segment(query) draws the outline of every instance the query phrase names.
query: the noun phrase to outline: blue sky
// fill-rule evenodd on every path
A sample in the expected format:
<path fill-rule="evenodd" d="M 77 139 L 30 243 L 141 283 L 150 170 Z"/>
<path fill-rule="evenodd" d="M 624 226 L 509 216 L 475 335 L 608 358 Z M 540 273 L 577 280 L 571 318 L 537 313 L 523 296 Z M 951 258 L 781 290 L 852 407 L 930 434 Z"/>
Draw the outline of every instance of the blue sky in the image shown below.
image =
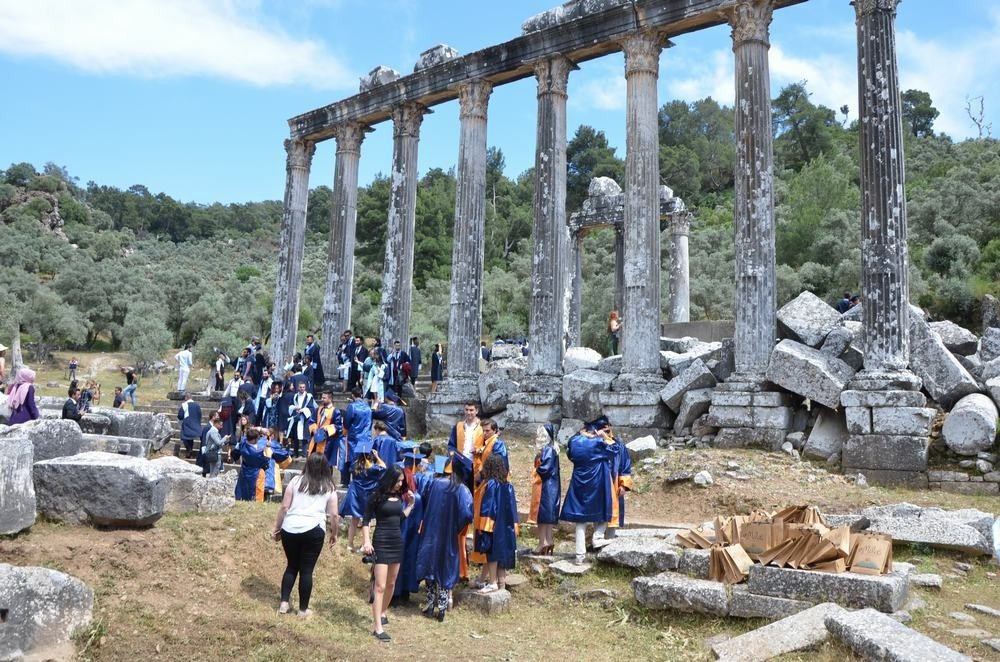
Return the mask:
<path fill-rule="evenodd" d="M 59 163 L 82 180 L 124 187 L 140 183 L 186 202 L 231 202 L 282 198 L 287 118 L 356 93 L 359 76 L 381 63 L 408 74 L 421 51 L 443 42 L 465 54 L 518 36 L 522 20 L 559 3 L 553 0 L 511 0 L 503 3 L 462 0 L 60 0 L 0 0 L 0 169 L 12 162 Z M 1000 10 L 992 0 L 904 0 L 899 7 L 897 26 L 902 89 L 927 89 L 942 114 L 935 127 L 959 139 L 976 134 L 965 110 L 967 97 L 984 96 L 987 122 L 1000 117 Z M 774 89 L 805 79 L 815 101 L 836 108 L 848 103 L 853 119 L 857 102 L 854 12 L 847 0 L 813 0 L 776 12 L 772 26 L 771 75 Z M 681 36 L 661 57 L 660 102 L 711 96 L 730 104 L 733 96 L 732 57 L 728 27 Z M 570 78 L 569 133 L 583 122 L 604 130 L 613 145 L 624 151 L 624 86 L 622 56 L 618 54 L 585 63 Z M 495 89 L 490 104 L 489 143 L 503 148 L 510 176 L 534 164 L 535 81 L 526 80 Z M 423 123 L 419 169 L 453 166 L 458 150 L 457 101 L 437 106 Z M 360 181 L 362 185 L 391 164 L 391 125 L 383 122 L 362 146 Z M 331 183 L 335 151 L 331 140 L 318 145 L 310 185 Z"/>

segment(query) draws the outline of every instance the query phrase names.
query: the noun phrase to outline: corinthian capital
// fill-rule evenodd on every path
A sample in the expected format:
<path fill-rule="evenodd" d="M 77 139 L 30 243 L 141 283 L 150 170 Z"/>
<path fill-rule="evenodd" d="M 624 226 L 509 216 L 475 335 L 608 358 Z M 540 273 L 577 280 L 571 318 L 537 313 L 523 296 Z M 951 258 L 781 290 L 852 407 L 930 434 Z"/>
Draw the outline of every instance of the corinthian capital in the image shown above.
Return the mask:
<path fill-rule="evenodd" d="M 658 75 L 659 58 L 663 45 L 663 38 L 655 32 L 641 32 L 627 35 L 620 43 L 625 55 L 625 71 L 626 77 L 635 72 L 648 72 Z"/>
<path fill-rule="evenodd" d="M 769 44 L 769 28 L 772 18 L 773 9 L 771 0 L 738 0 L 729 16 L 729 22 L 732 28 L 732 38 L 734 47 L 746 41 L 757 41 Z"/>
<path fill-rule="evenodd" d="M 488 102 L 493 88 L 492 83 L 482 80 L 462 83 L 459 88 L 460 118 L 473 118 L 486 119 Z"/>
<path fill-rule="evenodd" d="M 346 122 L 336 126 L 333 131 L 337 146 L 336 150 L 338 153 L 345 152 L 359 152 L 361 144 L 368 129 L 365 124 L 358 122 Z"/>
<path fill-rule="evenodd" d="M 392 111 L 392 116 L 394 131 L 394 137 L 406 136 L 419 137 L 419 132 L 423 117 L 427 112 L 427 108 L 421 104 L 414 102 L 408 102 L 396 107 Z"/>
<path fill-rule="evenodd" d="M 287 156 L 287 166 L 291 168 L 309 168 L 316 148 L 315 143 L 307 140 L 299 140 L 285 139 L 284 144 Z"/>
<path fill-rule="evenodd" d="M 668 224 L 671 235 L 680 235 L 687 236 L 690 232 L 690 226 L 692 218 L 692 214 L 688 211 L 672 212 L 668 217 Z"/>
<path fill-rule="evenodd" d="M 902 0 L 855 0 L 853 3 L 858 19 L 878 12 L 886 12 L 895 15 L 897 5 Z"/>
<path fill-rule="evenodd" d="M 557 56 L 539 61 L 535 65 L 535 74 L 538 84 L 538 95 L 552 93 L 567 96 L 569 72 L 577 68 L 573 62 L 562 56 Z"/>

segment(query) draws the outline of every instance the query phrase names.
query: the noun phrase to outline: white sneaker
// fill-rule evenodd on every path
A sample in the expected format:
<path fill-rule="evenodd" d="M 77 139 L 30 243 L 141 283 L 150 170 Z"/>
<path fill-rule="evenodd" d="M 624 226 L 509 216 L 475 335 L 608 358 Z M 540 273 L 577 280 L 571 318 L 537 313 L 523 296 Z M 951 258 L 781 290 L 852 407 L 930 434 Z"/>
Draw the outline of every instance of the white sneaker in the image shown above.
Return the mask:
<path fill-rule="evenodd" d="M 582 565 L 586 563 L 586 555 L 584 554 L 580 554 L 576 555 L 575 560 L 576 565 Z"/>

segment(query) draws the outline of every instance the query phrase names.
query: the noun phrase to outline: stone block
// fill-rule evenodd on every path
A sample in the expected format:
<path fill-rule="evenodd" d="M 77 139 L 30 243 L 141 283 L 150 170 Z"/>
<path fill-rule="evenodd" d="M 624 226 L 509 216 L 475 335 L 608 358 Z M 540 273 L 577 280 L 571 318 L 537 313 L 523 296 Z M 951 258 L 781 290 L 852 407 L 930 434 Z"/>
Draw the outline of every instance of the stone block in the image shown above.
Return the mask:
<path fill-rule="evenodd" d="M 1000 357 L 991 361 L 982 363 L 981 370 L 979 376 L 984 382 L 1000 376 Z"/>
<path fill-rule="evenodd" d="M 948 350 L 940 338 L 932 331 L 927 323 L 915 315 L 910 314 L 910 332 L 911 336 L 910 363 L 911 370 L 922 380 L 923 387 L 934 401 L 946 408 L 950 407 L 964 396 L 978 391 L 978 386 L 975 380 Z"/>
<path fill-rule="evenodd" d="M 872 425 L 872 431 L 877 434 L 924 436 L 929 436 L 931 424 L 938 411 L 932 408 L 910 407 L 875 407 L 871 409 Z"/>
<path fill-rule="evenodd" d="M 701 416 L 707 412 L 712 401 L 712 388 L 690 390 L 684 393 L 674 426 L 674 432 L 679 435 L 684 428 L 688 428 Z"/>
<path fill-rule="evenodd" d="M 767 370 L 767 379 L 786 390 L 834 409 L 840 405 L 840 395 L 855 372 L 849 365 L 818 350 L 801 343 L 786 339 L 781 341 L 773 350 Z"/>
<path fill-rule="evenodd" d="M 442 64 L 448 61 L 459 57 L 459 53 L 456 49 L 444 44 L 440 44 L 422 52 L 414 66 L 414 73 Z"/>
<path fill-rule="evenodd" d="M 642 459 L 648 458 L 654 456 L 658 448 L 657 441 L 655 437 L 651 435 L 640 437 L 626 443 L 626 447 L 629 453 L 632 462 L 635 463 Z"/>
<path fill-rule="evenodd" d="M 563 559 L 549 564 L 548 567 L 552 570 L 562 575 L 577 576 L 583 575 L 591 569 L 592 565 L 588 563 L 579 564 L 567 559 Z"/>
<path fill-rule="evenodd" d="M 72 635 L 76 630 L 89 624 L 92 619 L 94 599 L 93 591 L 77 578 L 49 568 L 17 566 L 0 563 L 0 602 L 3 618 L 0 622 L 0 660 L 34 659 L 39 660 L 72 658 Z"/>
<path fill-rule="evenodd" d="M 819 414 L 809 435 L 803 450 L 803 456 L 810 459 L 827 460 L 832 456 L 839 455 L 848 436 L 843 412 L 822 409 Z"/>
<path fill-rule="evenodd" d="M 681 574 L 670 572 L 666 572 L 654 576 L 636 577 L 632 583 L 637 602 L 651 609 L 671 609 L 683 612 L 707 614 L 717 616 L 724 616 L 728 614 L 729 606 L 729 597 L 726 586 L 718 582 L 691 578 Z"/>
<path fill-rule="evenodd" d="M 491 616 L 509 612 L 512 601 L 510 592 L 506 590 L 500 590 L 485 594 L 469 589 L 455 590 L 454 597 L 454 602 L 456 606 L 474 610 L 486 616 Z"/>
<path fill-rule="evenodd" d="M 791 428 L 793 412 L 790 407 L 764 407 L 760 406 L 740 407 L 729 407 L 723 406 L 717 407 L 713 404 L 709 411 L 708 424 L 718 427 L 736 427 L 771 428 L 786 431 Z"/>
<path fill-rule="evenodd" d="M 945 492 L 972 495 L 995 495 L 1000 494 L 1000 484 L 993 482 L 942 482 L 938 483 L 929 483 L 930 489 L 938 489 Z"/>
<path fill-rule="evenodd" d="M 948 320 L 929 323 L 930 329 L 940 338 L 947 349 L 954 354 L 965 355 L 971 355 L 977 352 L 979 339 L 974 333 Z"/>
<path fill-rule="evenodd" d="M 563 369 L 564 373 L 569 373 L 579 369 L 596 369 L 602 358 L 600 353 L 588 347 L 577 346 L 575 347 L 570 347 L 565 350 L 563 361 Z"/>
<path fill-rule="evenodd" d="M 809 291 L 804 291 L 797 297 L 779 309 L 777 315 L 779 330 L 783 337 L 795 340 L 814 348 L 821 346 L 828 333 L 841 323 L 841 315 L 833 308 Z"/>
<path fill-rule="evenodd" d="M 844 416 L 847 430 L 850 435 L 867 435 L 873 433 L 872 409 L 867 407 L 844 407 Z"/>
<path fill-rule="evenodd" d="M 755 448 L 770 451 L 778 450 L 784 442 L 786 431 L 780 428 L 762 428 L 729 427 L 719 430 L 712 445 L 716 448 Z"/>
<path fill-rule="evenodd" d="M 704 549 L 684 549 L 678 564 L 678 571 L 683 574 L 692 577 L 700 579 L 708 579 L 709 575 L 710 555 L 710 550 Z"/>
<path fill-rule="evenodd" d="M 564 376 L 562 385 L 563 405 L 563 416 L 590 422 L 602 414 L 602 408 L 600 398 L 600 392 L 609 390 L 615 376 L 608 373 L 589 369 L 581 369 L 569 373 Z"/>
<path fill-rule="evenodd" d="M 36 518 L 36 499 L 32 475 L 34 446 L 28 438 L 9 437 L 0 441 L 0 535 L 14 534 L 32 526 Z"/>
<path fill-rule="evenodd" d="M 167 479 L 168 490 L 164 505 L 164 513 L 203 512 L 223 512 L 235 506 L 235 491 L 237 472 L 231 471 L 212 478 L 203 478 L 199 467 L 173 456 L 168 456 L 152 460 L 150 464 L 163 472 Z M 292 476 L 285 476 L 283 480 L 288 481 Z"/>
<path fill-rule="evenodd" d="M 714 387 L 717 382 L 716 378 L 700 359 L 696 360 L 676 377 L 669 381 L 665 387 L 660 391 L 660 398 L 673 412 L 679 412 L 684 394 L 691 390 L 710 388 Z"/>
<path fill-rule="evenodd" d="M 979 339 L 978 353 L 980 360 L 985 363 L 990 362 L 1000 357 L 1000 328 L 994 327 L 989 327 L 984 330 L 983 336 Z"/>
<path fill-rule="evenodd" d="M 927 401 L 926 397 L 922 392 L 915 390 L 898 390 L 882 391 L 852 390 L 848 389 L 841 393 L 841 404 L 845 407 L 916 407 L 921 408 L 926 406 Z"/>
<path fill-rule="evenodd" d="M 747 586 L 751 593 L 788 599 L 815 602 L 833 602 L 841 606 L 858 609 L 872 607 L 886 613 L 897 611 L 907 599 L 909 582 L 906 576 L 897 574 L 877 575 L 865 575 L 851 572 L 837 573 L 827 573 L 754 564 L 750 569 Z"/>
<path fill-rule="evenodd" d="M 585 424 L 584 420 L 565 418 L 560 421 L 557 433 L 557 442 L 560 448 L 564 448 L 567 446 L 569 439 L 582 429 Z"/>
<path fill-rule="evenodd" d="M 479 375 L 478 382 L 479 399 L 482 406 L 482 412 L 487 415 L 491 415 L 503 410 L 508 406 L 511 398 L 519 389 L 519 384 L 527 372 L 527 359 L 519 356 L 518 358 L 493 361 L 489 363 L 487 369 Z"/>
<path fill-rule="evenodd" d="M 940 575 L 934 574 L 912 574 L 910 577 L 910 581 L 911 585 L 936 590 L 940 590 L 942 586 L 942 579 Z"/>
<path fill-rule="evenodd" d="M 990 398 L 981 394 L 975 393 L 963 397 L 946 417 L 942 430 L 942 436 L 949 449 L 959 455 L 973 456 L 982 451 L 987 451 L 992 448 L 996 438 L 998 411 L 997 407 Z"/>
<path fill-rule="evenodd" d="M 110 426 L 106 433 L 114 436 L 147 439 L 151 440 L 151 450 L 160 450 L 170 438 L 172 433 L 171 418 L 165 414 L 99 407 L 92 410 L 93 414 L 107 417 L 110 422 Z M 206 422 L 208 412 L 205 412 Z"/>
<path fill-rule="evenodd" d="M 850 329 L 842 325 L 838 325 L 829 332 L 820 347 L 820 349 L 823 353 L 835 358 L 839 358 L 848 348 L 855 339 L 855 333 Z"/>
<path fill-rule="evenodd" d="M 763 662 L 782 655 L 817 648 L 828 639 L 829 635 L 825 622 L 827 617 L 848 612 L 838 605 L 827 602 L 800 611 L 768 625 L 713 645 L 711 650 L 718 660 L 748 662 Z"/>
<path fill-rule="evenodd" d="M 52 459 L 34 463 L 33 474 L 39 513 L 51 519 L 75 523 L 90 522 L 97 525 L 118 526 L 148 526 L 163 515 L 169 483 L 163 472 L 151 464 L 148 460 L 100 452 L 89 452 L 69 457 Z"/>
<path fill-rule="evenodd" d="M 685 336 L 680 338 L 676 338 L 660 337 L 660 351 L 664 351 L 671 352 L 675 354 L 679 354 L 686 353 L 695 349 L 704 343 L 697 338 L 689 336 Z"/>
<path fill-rule="evenodd" d="M 1000 409 L 1000 376 L 989 379 L 985 383 L 986 390 L 994 404 Z"/>
<path fill-rule="evenodd" d="M 147 439 L 106 435 L 83 434 L 83 443 L 79 452 L 97 451 L 113 453 L 135 457 L 147 458 L 151 450 L 151 440 Z"/>
<path fill-rule="evenodd" d="M 721 381 L 728 379 L 735 370 L 735 346 L 733 338 L 724 338 L 721 342 L 722 345 L 720 350 L 713 353 L 711 358 L 705 364 L 717 379 Z"/>
<path fill-rule="evenodd" d="M 395 81 L 400 78 L 400 73 L 384 65 L 380 65 L 369 72 L 367 76 L 360 78 L 359 87 L 359 93 L 363 93 L 375 88 Z"/>
<path fill-rule="evenodd" d="M 898 471 L 926 471 L 929 441 L 927 437 L 900 435 L 873 434 L 871 435 L 850 435 L 842 451 L 843 465 L 855 469 L 882 469 Z"/>
<path fill-rule="evenodd" d="M 969 475 L 965 473 L 956 471 L 948 471 L 932 470 L 928 472 L 928 480 L 932 482 L 965 482 L 969 481 Z"/>
<path fill-rule="evenodd" d="M 905 503 L 886 506 L 869 507 L 847 517 L 869 519 L 868 531 L 888 534 L 897 542 L 924 544 L 935 548 L 952 549 L 975 555 L 993 555 L 992 529 L 994 518 L 992 514 L 973 509 L 965 509 L 950 511 L 939 508 L 928 508 Z M 831 525 L 838 526 L 843 524 L 831 521 Z"/>
<path fill-rule="evenodd" d="M 913 489 L 928 489 L 929 484 L 927 478 L 926 472 L 920 471 L 906 471 L 886 469 L 859 468 L 843 464 L 843 473 L 847 475 L 863 475 L 867 483 L 873 485 L 907 487 Z"/>
<path fill-rule="evenodd" d="M 33 462 L 74 455 L 81 452 L 83 444 L 83 434 L 76 422 L 70 420 L 50 419 L 38 419 L 14 426 L 0 426 L 0 438 L 26 438 L 33 444 Z"/>
<path fill-rule="evenodd" d="M 681 553 L 681 549 L 660 538 L 632 537 L 617 538 L 601 549 L 597 556 L 598 561 L 635 569 L 644 572 L 658 572 L 678 569 Z"/>
<path fill-rule="evenodd" d="M 782 619 L 810 608 L 813 604 L 812 602 L 772 597 L 750 593 L 745 585 L 734 585 L 731 592 L 729 616 L 743 618 L 760 618 L 772 621 Z"/>
<path fill-rule="evenodd" d="M 924 662 L 930 660 L 937 662 L 972 662 L 970 658 L 955 651 L 873 609 L 864 609 L 854 612 L 841 612 L 828 615 L 825 619 L 825 624 L 831 635 L 840 640 L 860 657 L 869 660 L 883 660 L 891 662 Z"/>
<path fill-rule="evenodd" d="M 694 361 L 699 360 L 705 363 L 712 359 L 718 359 L 723 351 L 723 344 L 720 342 L 713 342 L 709 343 L 702 343 L 690 351 L 669 358 L 667 362 L 667 368 L 670 378 L 674 378 L 678 376 L 690 366 Z"/>
<path fill-rule="evenodd" d="M 602 359 L 599 363 L 597 367 L 599 371 L 608 373 L 614 375 L 621 373 L 622 359 L 622 355 L 613 355 Z"/>
<path fill-rule="evenodd" d="M 648 392 L 635 391 L 628 392 L 602 391 L 599 395 L 599 400 L 603 413 L 607 416 L 613 427 L 646 428 L 664 429 L 673 423 L 673 418 L 662 403 L 659 397 L 658 391 Z"/>

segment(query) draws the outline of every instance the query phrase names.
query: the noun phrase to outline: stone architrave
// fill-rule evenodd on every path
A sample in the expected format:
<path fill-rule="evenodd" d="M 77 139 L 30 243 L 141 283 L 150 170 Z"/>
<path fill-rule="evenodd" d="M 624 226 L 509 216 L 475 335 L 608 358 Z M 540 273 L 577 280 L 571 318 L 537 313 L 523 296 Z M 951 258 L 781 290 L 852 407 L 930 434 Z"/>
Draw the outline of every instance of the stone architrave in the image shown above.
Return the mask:
<path fill-rule="evenodd" d="M 690 231 L 691 213 L 686 211 L 670 214 L 669 218 L 671 261 L 669 285 L 668 318 L 668 323 L 690 322 L 690 275 L 688 238 Z"/>
<path fill-rule="evenodd" d="M 279 367 L 289 361 L 295 352 L 303 258 L 310 168 L 316 145 L 311 141 L 287 139 L 284 143 L 287 156 L 286 165 L 286 182 L 283 212 L 280 230 L 277 273 L 270 338 L 270 357 Z"/>
<path fill-rule="evenodd" d="M 478 388 L 482 309 L 486 180 L 487 130 L 488 102 L 493 86 L 484 80 L 464 84 L 459 90 L 460 112 L 460 136 L 457 169 L 457 181 L 448 336 L 448 379 L 445 386 L 458 397 L 476 397 Z"/>
<path fill-rule="evenodd" d="M 761 662 L 789 653 L 817 648 L 825 642 L 829 636 L 824 620 L 830 616 L 847 612 L 837 604 L 828 602 L 820 604 L 757 629 L 713 645 L 712 650 L 717 659 L 736 660 L 743 662 Z"/>
<path fill-rule="evenodd" d="M 903 661 L 932 660 L 939 662 L 971 662 L 971 658 L 945 646 L 897 621 L 890 616 L 870 608 L 853 612 L 843 611 L 825 617 L 825 622 L 827 630 L 862 659 Z"/>
<path fill-rule="evenodd" d="M 538 106 L 536 143 L 533 242 L 534 249 L 529 327 L 529 371 L 531 375 L 555 377 L 562 374 L 564 331 L 564 306 L 566 245 L 569 241 L 566 220 L 566 112 L 568 76 L 575 65 L 566 58 L 558 56 L 538 62 L 535 66 Z"/>
<path fill-rule="evenodd" d="M 14 534 L 33 525 L 36 518 L 36 500 L 32 477 L 33 454 L 34 446 L 28 438 L 11 437 L 0 441 L 0 535 Z"/>
<path fill-rule="evenodd" d="M 659 70 L 659 58 L 665 39 L 656 32 L 640 32 L 625 38 L 621 43 L 625 56 L 626 98 L 626 153 L 624 193 L 623 268 L 624 287 L 622 340 L 623 352 L 622 371 L 647 377 L 654 381 L 662 381 L 659 363 L 660 312 L 660 261 L 659 148 L 657 86 Z"/>
<path fill-rule="evenodd" d="M 419 135 L 423 117 L 428 111 L 426 106 L 410 101 L 392 109 L 393 131 L 393 156 L 391 178 L 391 196 L 387 220 L 383 291 L 380 309 L 381 319 L 380 331 L 383 342 L 389 347 L 394 340 L 399 340 L 407 346 L 412 299 L 412 283 L 417 185 L 417 168 Z"/>
<path fill-rule="evenodd" d="M 838 408 L 841 393 L 854 372 L 852 368 L 843 362 L 807 345 L 785 338 L 774 348 L 766 374 L 769 381 L 791 392 L 833 409 Z"/>
<path fill-rule="evenodd" d="M 773 191 L 773 134 L 768 52 L 769 48 L 769 29 L 773 8 L 770 0 L 738 0 L 729 16 L 736 68 L 735 128 L 737 149 L 735 175 L 736 200 L 735 213 L 735 259 L 736 267 L 735 324 L 736 374 L 732 379 L 741 377 L 750 381 L 763 381 L 776 336 L 776 297 L 774 196 Z"/>
<path fill-rule="evenodd" d="M 336 142 L 336 155 L 331 206 L 330 231 L 328 249 L 327 274 L 322 313 L 321 357 L 331 363 L 337 354 L 341 333 L 351 327 L 351 315 L 356 229 L 360 149 L 367 127 L 361 123 L 349 122 L 336 127 L 334 135 Z"/>

